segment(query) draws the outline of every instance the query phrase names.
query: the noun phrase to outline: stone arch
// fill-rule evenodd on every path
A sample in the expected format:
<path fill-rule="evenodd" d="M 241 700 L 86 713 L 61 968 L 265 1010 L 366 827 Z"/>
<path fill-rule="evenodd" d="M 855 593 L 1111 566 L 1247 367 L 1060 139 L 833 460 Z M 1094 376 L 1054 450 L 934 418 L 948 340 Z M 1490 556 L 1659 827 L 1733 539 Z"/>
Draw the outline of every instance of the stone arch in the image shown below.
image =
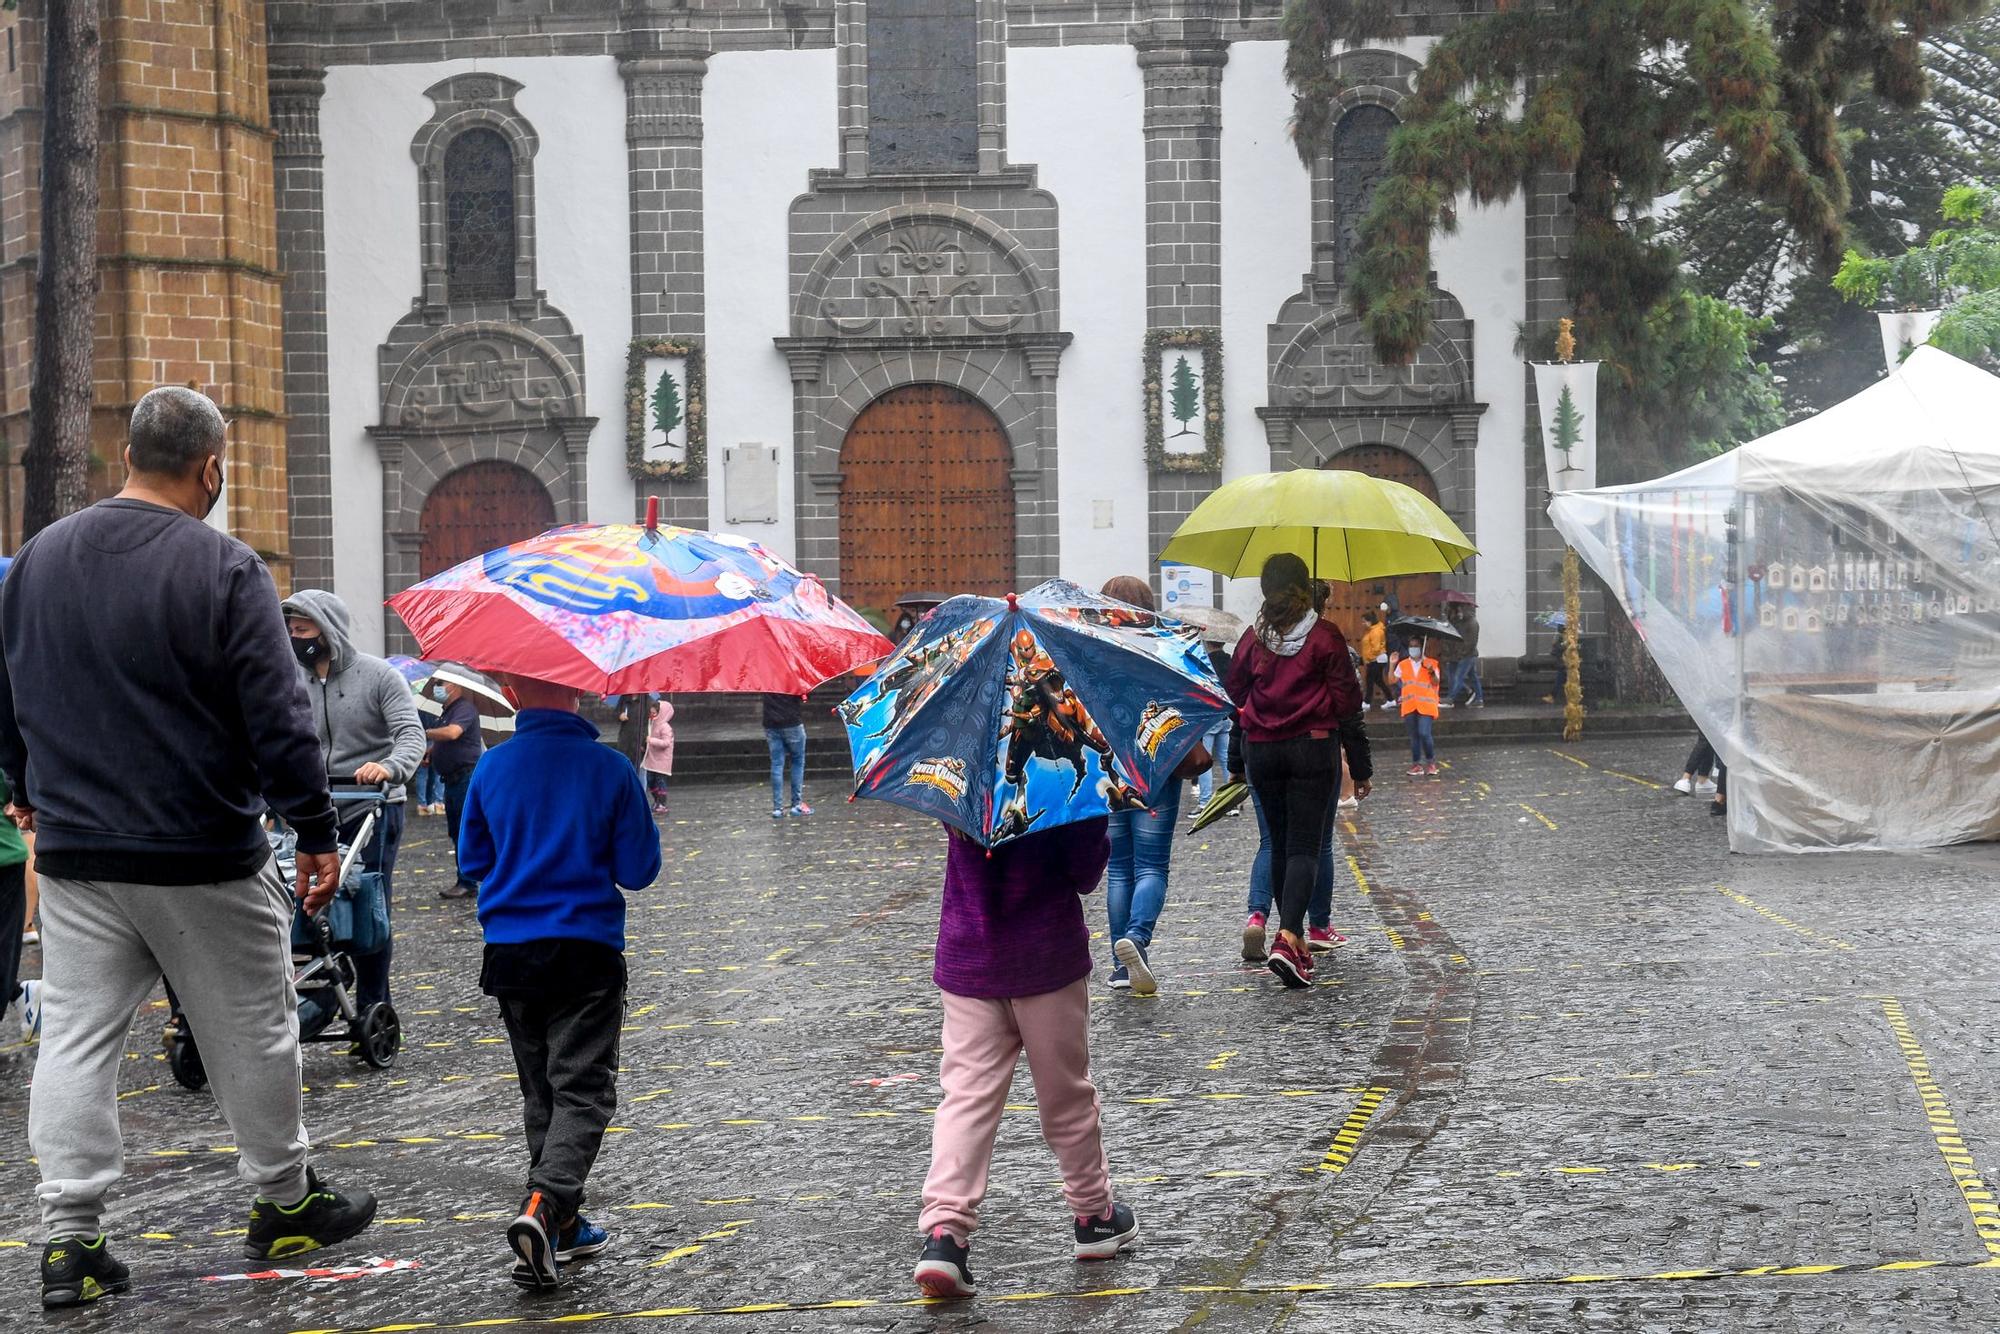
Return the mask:
<path fill-rule="evenodd" d="M 1370 407 L 1390 405 L 1425 408 L 1470 401 L 1474 382 L 1470 356 L 1470 324 L 1455 296 L 1433 287 L 1430 328 L 1424 343 L 1409 363 L 1393 366 L 1379 362 L 1365 326 L 1345 307 L 1322 311 L 1294 330 L 1280 344 L 1270 373 L 1270 400 L 1273 407 Z"/>
<path fill-rule="evenodd" d="M 892 206 L 872 213 L 851 224 L 818 255 L 798 289 L 791 320 L 793 337 L 868 336 L 930 337 L 1054 333 L 1057 317 L 1056 292 L 1027 248 L 1007 230 L 976 211 L 950 204 L 925 203 Z"/>
<path fill-rule="evenodd" d="M 536 297 L 536 248 L 533 160 L 540 146 L 537 134 L 513 104 L 523 84 L 493 73 L 468 73 L 446 79 L 425 90 L 435 107 L 433 115 L 413 138 L 410 151 L 419 168 L 419 223 L 423 305 L 442 309 L 450 299 L 445 277 L 446 243 L 446 205 L 444 187 L 444 156 L 451 142 L 466 129 L 487 128 L 504 137 L 513 155 L 515 256 L 513 302 L 533 302 Z"/>
<path fill-rule="evenodd" d="M 581 373 L 557 343 L 532 329 L 506 321 L 476 320 L 435 331 L 404 353 L 388 377 L 383 396 L 382 419 L 384 426 L 417 427 L 455 415 L 478 421 L 580 416 L 584 409 L 584 387 Z"/>
<path fill-rule="evenodd" d="M 836 454 L 857 416 L 870 404 L 892 389 L 927 383 L 945 384 L 968 393 L 992 413 L 1009 441 L 1017 470 L 1035 468 L 1034 440 L 1040 406 L 1016 391 L 1016 384 L 996 358 L 980 356 L 969 350 L 919 347 L 899 347 L 866 353 L 859 351 L 838 352 L 828 359 L 840 387 L 823 401 L 816 412 L 817 439 L 833 442 Z"/>

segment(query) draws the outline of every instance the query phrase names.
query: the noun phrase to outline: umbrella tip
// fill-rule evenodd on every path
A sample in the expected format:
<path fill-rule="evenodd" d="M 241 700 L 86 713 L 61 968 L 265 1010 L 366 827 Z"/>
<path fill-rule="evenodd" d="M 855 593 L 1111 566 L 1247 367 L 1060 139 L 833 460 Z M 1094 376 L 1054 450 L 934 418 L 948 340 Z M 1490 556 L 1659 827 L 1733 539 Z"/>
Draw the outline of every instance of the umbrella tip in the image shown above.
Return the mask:
<path fill-rule="evenodd" d="M 650 494 L 647 498 L 645 517 L 645 529 L 650 534 L 657 534 L 659 526 L 659 496 Z"/>
<path fill-rule="evenodd" d="M 1010 611 L 1018 611 L 1018 597 L 1016 593 L 1010 592 L 1006 595 L 1006 600 Z"/>

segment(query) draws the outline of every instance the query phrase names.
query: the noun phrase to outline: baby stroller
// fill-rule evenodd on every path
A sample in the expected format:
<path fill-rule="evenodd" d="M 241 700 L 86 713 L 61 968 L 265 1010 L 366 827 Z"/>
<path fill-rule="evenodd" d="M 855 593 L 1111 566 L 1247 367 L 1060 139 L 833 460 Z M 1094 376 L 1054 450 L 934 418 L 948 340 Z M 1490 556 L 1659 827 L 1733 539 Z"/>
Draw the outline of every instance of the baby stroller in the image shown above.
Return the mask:
<path fill-rule="evenodd" d="M 389 941 L 389 915 L 380 873 L 360 870 L 361 855 L 372 837 L 379 843 L 387 836 L 381 818 L 387 788 L 333 789 L 333 798 L 344 828 L 359 810 L 362 816 L 349 841 L 340 846 L 340 884 L 328 905 L 317 915 L 307 915 L 302 905 L 295 906 L 291 936 L 301 1042 L 350 1043 L 356 1055 L 375 1070 L 393 1066 L 401 1045 L 400 1021 L 392 1004 L 384 1002 L 361 1008 L 355 1003 L 356 971 L 351 957 L 380 951 Z M 207 1079 L 194 1033 L 169 988 L 173 1011 L 165 1031 L 170 1069 L 177 1083 L 193 1091 L 206 1087 Z M 289 886 L 296 876 L 296 834 L 281 825 L 269 834 L 281 878 Z"/>

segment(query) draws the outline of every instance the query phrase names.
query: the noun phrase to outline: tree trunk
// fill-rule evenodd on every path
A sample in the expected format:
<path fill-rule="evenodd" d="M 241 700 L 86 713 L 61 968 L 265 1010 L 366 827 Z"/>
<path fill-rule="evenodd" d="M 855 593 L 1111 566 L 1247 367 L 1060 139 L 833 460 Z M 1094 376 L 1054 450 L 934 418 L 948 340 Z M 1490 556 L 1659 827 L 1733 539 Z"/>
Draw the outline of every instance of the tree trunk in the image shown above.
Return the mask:
<path fill-rule="evenodd" d="M 28 445 L 22 460 L 25 480 L 23 526 L 27 537 L 86 504 L 93 390 L 93 338 L 97 295 L 96 230 L 99 202 L 99 0 L 47 0 L 45 11 L 45 67 L 41 177 L 41 227 Z"/>

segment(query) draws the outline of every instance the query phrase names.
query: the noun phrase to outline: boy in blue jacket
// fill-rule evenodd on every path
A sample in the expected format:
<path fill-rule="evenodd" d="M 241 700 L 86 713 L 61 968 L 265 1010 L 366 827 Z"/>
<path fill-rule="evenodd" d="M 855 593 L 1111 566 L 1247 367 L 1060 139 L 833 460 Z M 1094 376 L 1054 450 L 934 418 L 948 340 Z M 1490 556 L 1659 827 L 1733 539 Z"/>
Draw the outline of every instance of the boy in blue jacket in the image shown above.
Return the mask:
<path fill-rule="evenodd" d="M 577 691 L 531 678 L 503 678 L 520 709 L 513 739 L 489 753 L 475 772 L 463 810 L 459 842 L 460 873 L 481 884 L 477 913 L 486 939 L 480 987 L 498 1001 L 519 1073 L 530 1162 L 528 1194 L 507 1232 L 517 1284 L 548 1289 L 560 1283 L 560 1264 L 602 1252 L 609 1234 L 580 1215 L 585 1183 L 616 1105 L 615 1076 L 625 997 L 625 903 L 619 890 L 650 886 L 662 869 L 659 839 L 638 774 L 618 751 L 600 744 L 596 727 L 577 714 Z"/>

